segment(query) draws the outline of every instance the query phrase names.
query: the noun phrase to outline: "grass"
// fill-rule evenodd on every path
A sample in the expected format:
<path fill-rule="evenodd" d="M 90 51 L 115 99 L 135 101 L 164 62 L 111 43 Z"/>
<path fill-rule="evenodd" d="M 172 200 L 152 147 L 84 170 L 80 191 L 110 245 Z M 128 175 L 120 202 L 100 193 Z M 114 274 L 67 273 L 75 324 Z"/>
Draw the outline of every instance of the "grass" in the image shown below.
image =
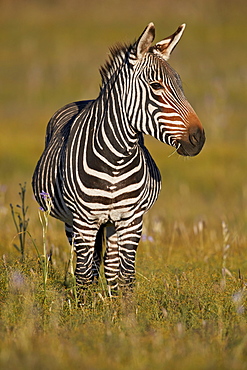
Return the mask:
<path fill-rule="evenodd" d="M 246 1 L 199 0 L 173 1 L 125 1 L 124 6 L 118 0 L 94 1 L 72 1 L 37 2 L 11 0 L 0 3 L 1 82 L 0 97 L 1 125 L 0 152 L 0 367 L 4 369 L 66 369 L 70 368 L 95 369 L 247 369 L 247 316 L 246 309 L 247 241 L 246 124 L 246 39 Z M 108 299 L 103 274 L 99 285 L 86 292 L 83 306 L 78 307 L 73 294 L 73 275 L 71 271 L 71 250 L 66 240 L 63 225 L 48 216 L 48 227 L 44 236 L 45 225 L 40 223 L 37 205 L 33 198 L 30 183 L 33 170 L 44 145 L 45 126 L 56 109 L 71 101 L 94 98 L 98 94 L 99 77 L 98 68 L 104 62 L 108 47 L 118 41 L 128 42 L 134 40 L 150 20 L 157 26 L 157 41 L 173 32 L 180 23 L 187 22 L 185 34 L 171 59 L 171 64 L 181 75 L 186 95 L 198 114 L 206 130 L 207 142 L 201 154 L 193 159 L 185 159 L 171 154 L 172 149 L 150 138 L 146 142 L 162 173 L 163 187 L 158 201 L 145 218 L 145 226 L 137 257 L 137 281 L 133 296 Z M 28 220 L 26 238 L 21 237 L 12 219 L 10 202 L 14 212 Z M 19 183 L 25 184 L 25 208 L 21 203 Z M 21 218 L 15 213 L 17 225 Z"/>
<path fill-rule="evenodd" d="M 145 276 L 137 274 L 137 285 L 133 296 L 124 300 L 119 297 L 111 300 L 105 296 L 101 286 L 87 292 L 84 307 L 77 308 L 63 286 L 63 275 L 56 270 L 50 272 L 47 288 L 47 300 L 44 306 L 41 284 L 42 278 L 36 261 L 31 259 L 23 264 L 2 262 L 1 287 L 1 337 L 1 364 L 3 368 L 46 368 L 65 369 L 74 366 L 90 369 L 124 368 L 137 369 L 153 368 L 161 370 L 165 367 L 180 368 L 182 363 L 184 369 L 199 368 L 234 368 L 245 368 L 246 350 L 246 314 L 244 310 L 246 299 L 244 282 L 237 272 L 227 270 L 227 274 L 222 275 L 221 270 L 223 256 L 221 250 L 205 262 L 195 263 L 194 261 L 181 263 L 170 261 L 169 266 L 164 266 L 160 260 L 154 266 L 155 270 Z M 148 253 L 149 246 L 144 246 L 139 261 L 138 271 L 142 271 L 145 264 L 154 262 L 155 255 Z"/>

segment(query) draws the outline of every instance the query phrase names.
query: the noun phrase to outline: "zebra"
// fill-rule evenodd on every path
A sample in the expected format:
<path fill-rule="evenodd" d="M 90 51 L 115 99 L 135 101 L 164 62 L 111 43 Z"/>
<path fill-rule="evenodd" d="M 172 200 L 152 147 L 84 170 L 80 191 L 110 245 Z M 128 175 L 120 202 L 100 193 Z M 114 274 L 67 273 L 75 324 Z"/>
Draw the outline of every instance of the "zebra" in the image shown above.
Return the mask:
<path fill-rule="evenodd" d="M 57 111 L 49 121 L 46 132 L 45 148 L 38 162 L 33 175 L 32 184 L 35 198 L 43 209 L 47 210 L 47 195 L 51 201 L 50 214 L 65 223 L 66 236 L 77 254 L 75 273 L 78 289 L 85 288 L 98 281 L 101 262 L 104 266 L 104 273 L 110 295 L 119 291 L 132 289 L 135 281 L 135 263 L 137 248 L 142 234 L 143 216 L 157 200 L 161 186 L 161 175 L 144 142 L 144 135 L 150 135 L 162 142 L 174 147 L 178 154 L 184 156 L 196 156 L 201 150 L 205 141 L 205 133 L 199 118 L 185 97 L 179 75 L 167 62 L 172 52 L 179 41 L 185 28 L 184 23 L 170 36 L 153 45 L 155 34 L 154 23 L 149 23 L 137 40 L 130 44 L 116 46 L 111 48 L 108 60 L 100 70 L 102 80 L 99 95 L 95 100 L 81 101 L 68 104 Z"/>

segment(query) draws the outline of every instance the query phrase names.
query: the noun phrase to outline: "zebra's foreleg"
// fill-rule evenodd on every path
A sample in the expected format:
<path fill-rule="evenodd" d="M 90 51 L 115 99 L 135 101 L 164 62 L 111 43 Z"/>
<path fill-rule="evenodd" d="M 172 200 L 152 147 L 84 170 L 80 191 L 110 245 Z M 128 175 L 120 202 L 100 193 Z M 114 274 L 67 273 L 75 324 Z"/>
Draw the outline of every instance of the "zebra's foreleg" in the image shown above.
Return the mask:
<path fill-rule="evenodd" d="M 100 264 L 101 264 L 102 256 L 103 233 L 103 227 L 101 227 L 98 232 L 96 236 L 94 248 L 93 261 L 92 270 L 93 268 L 93 281 L 97 281 L 99 276 Z M 74 238 L 73 227 L 68 224 L 65 224 L 65 230 L 69 243 L 74 246 L 75 242 Z M 74 249 L 76 253 L 76 248 L 74 248 Z"/>
<path fill-rule="evenodd" d="M 74 246 L 76 253 L 77 257 L 75 273 L 77 285 L 83 287 L 85 287 L 92 283 L 94 280 L 95 275 L 98 276 L 98 272 L 97 267 L 95 271 L 94 260 L 96 258 L 95 251 L 95 245 L 98 229 L 95 225 L 91 225 L 87 227 L 79 228 L 74 225 L 73 229 L 74 235 Z M 97 273 L 95 272 L 97 269 Z"/>
<path fill-rule="evenodd" d="M 141 237 L 142 227 L 142 218 L 138 216 L 138 218 L 129 222 L 129 224 L 125 222 L 117 227 L 119 258 L 118 284 L 120 288 L 128 289 L 132 289 L 135 281 L 135 261 L 137 248 Z"/>

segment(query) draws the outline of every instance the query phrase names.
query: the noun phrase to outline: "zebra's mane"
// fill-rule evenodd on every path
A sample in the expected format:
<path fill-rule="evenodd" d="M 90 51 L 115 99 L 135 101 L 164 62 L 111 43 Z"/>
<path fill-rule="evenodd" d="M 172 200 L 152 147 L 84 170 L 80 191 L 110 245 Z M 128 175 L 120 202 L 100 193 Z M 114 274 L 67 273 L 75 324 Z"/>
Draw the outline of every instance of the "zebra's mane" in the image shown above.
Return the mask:
<path fill-rule="evenodd" d="M 105 63 L 100 69 L 100 73 L 102 78 L 102 87 L 108 83 L 111 78 L 123 65 L 123 64 L 128 63 L 128 59 L 129 57 L 130 51 L 134 49 L 135 44 L 130 44 L 128 45 L 126 44 L 119 43 L 109 49 L 110 53 L 109 52 L 108 58 Z"/>

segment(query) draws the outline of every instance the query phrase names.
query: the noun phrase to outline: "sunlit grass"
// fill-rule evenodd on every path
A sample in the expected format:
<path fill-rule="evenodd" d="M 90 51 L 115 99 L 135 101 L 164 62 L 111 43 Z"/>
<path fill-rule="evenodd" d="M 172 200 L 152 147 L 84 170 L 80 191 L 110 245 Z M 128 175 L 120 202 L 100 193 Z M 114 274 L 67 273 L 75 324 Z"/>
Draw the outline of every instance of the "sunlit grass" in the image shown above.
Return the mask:
<path fill-rule="evenodd" d="M 238 273 L 228 270 L 227 275 L 222 275 L 223 251 L 217 256 L 197 265 L 193 262 L 172 264 L 168 266 L 155 263 L 155 258 L 148 254 L 144 244 L 145 256 L 141 252 L 138 268 L 143 274 L 137 276 L 137 285 L 133 294 L 129 299 L 122 300 L 121 298 L 108 299 L 100 287 L 88 292 L 84 305 L 77 309 L 63 287 L 63 274 L 49 275 L 46 306 L 43 305 L 41 283 L 42 278 L 37 264 L 32 260 L 26 261 L 26 265 L 1 263 L 1 300 L 2 304 L 1 317 L 2 325 L 1 334 L 5 333 L 1 346 L 1 363 L 3 367 L 15 366 L 22 357 L 23 368 L 31 368 L 36 365 L 40 368 L 54 368 L 68 368 L 70 364 L 105 369 L 110 367 L 119 368 L 143 369 L 152 366 L 160 370 L 166 366 L 176 368 L 183 362 L 183 368 L 188 369 L 194 366 L 220 368 L 237 368 L 245 358 L 246 330 L 246 314 L 244 309 L 246 302 L 244 285 Z M 155 270 L 150 269 L 150 262 Z M 46 315 L 45 326 L 43 319 Z"/>

